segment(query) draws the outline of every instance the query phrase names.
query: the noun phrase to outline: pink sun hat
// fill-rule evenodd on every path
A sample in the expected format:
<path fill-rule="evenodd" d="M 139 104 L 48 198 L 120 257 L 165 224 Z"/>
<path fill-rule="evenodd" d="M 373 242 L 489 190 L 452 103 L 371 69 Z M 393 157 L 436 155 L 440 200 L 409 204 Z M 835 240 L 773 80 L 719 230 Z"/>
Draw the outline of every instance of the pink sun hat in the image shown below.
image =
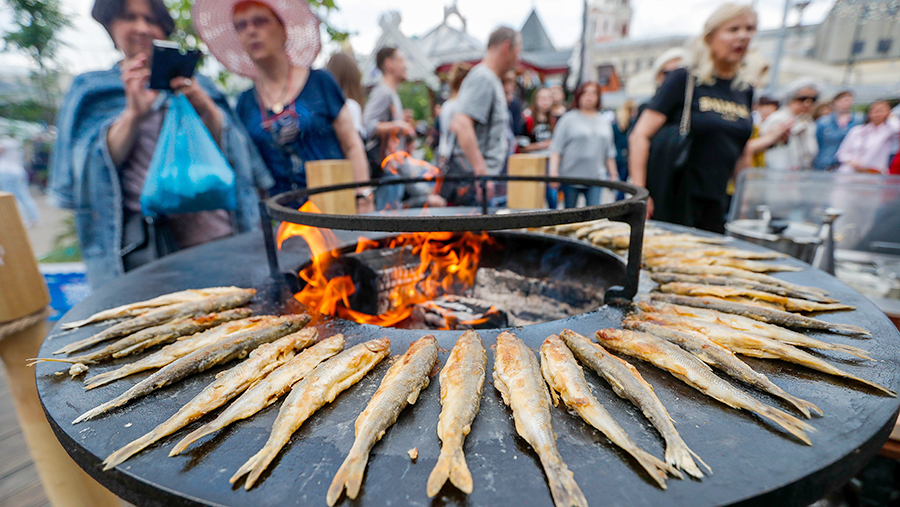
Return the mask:
<path fill-rule="evenodd" d="M 198 33 L 216 59 L 230 71 L 251 79 L 256 79 L 258 75 L 255 65 L 243 48 L 238 35 L 233 25 L 232 17 L 235 5 L 249 0 L 195 0 L 192 12 L 194 25 Z M 320 51 L 321 46 L 318 16 L 313 13 L 306 0 L 251 0 L 269 7 L 283 23 L 287 37 L 285 49 L 290 62 L 295 66 L 309 68 Z"/>

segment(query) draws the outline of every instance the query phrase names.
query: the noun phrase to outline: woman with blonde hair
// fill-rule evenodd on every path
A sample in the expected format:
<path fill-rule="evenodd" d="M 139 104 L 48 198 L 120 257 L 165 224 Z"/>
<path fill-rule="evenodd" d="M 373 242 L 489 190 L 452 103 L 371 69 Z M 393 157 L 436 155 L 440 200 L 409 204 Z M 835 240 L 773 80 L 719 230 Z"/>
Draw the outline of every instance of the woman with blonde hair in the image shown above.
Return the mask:
<path fill-rule="evenodd" d="M 351 119 L 356 130 L 364 140 L 366 135 L 362 117 L 362 109 L 365 104 L 365 92 L 361 80 L 361 73 L 354 58 L 342 50 L 333 54 L 326 65 L 326 69 L 331 72 L 346 97 L 345 103 L 351 114 Z"/>
<path fill-rule="evenodd" d="M 757 15 L 750 5 L 726 4 L 718 8 L 706 21 L 702 34 L 693 42 L 690 67 L 672 71 L 639 118 L 629 138 L 629 172 L 632 184 L 649 187 L 652 194 L 647 214 L 657 219 L 724 233 L 727 184 L 742 157 L 745 145 L 752 132 L 751 112 L 754 72 L 745 65 L 744 60 L 757 27 Z M 651 176 L 648 182 L 648 158 L 650 140 L 658 130 L 666 124 L 683 126 L 688 138 L 677 146 L 676 163 L 657 179 L 654 167 L 649 168 Z M 682 116 L 685 111 L 689 114 L 682 123 Z"/>

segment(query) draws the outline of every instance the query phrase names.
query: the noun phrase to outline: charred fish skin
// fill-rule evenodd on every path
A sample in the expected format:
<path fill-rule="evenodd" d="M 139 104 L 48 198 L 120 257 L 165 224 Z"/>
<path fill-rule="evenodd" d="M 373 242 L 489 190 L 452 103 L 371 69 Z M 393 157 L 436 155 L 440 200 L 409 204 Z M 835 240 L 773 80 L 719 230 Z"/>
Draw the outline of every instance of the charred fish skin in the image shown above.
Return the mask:
<path fill-rule="evenodd" d="M 517 433 L 530 444 L 539 457 L 547 478 L 553 500 L 556 507 L 586 507 L 588 503 L 570 471 L 560 455 L 556 445 L 556 438 L 551 421 L 550 408 L 551 400 L 535 354 L 526 344 L 509 332 L 505 331 L 497 336 L 493 376 L 495 388 L 499 391 L 505 404 L 511 408 Z"/>
<path fill-rule="evenodd" d="M 559 334 L 567 346 L 580 361 L 594 370 L 609 383 L 617 395 L 630 401 L 639 408 L 662 436 L 666 444 L 665 457 L 666 463 L 679 469 L 698 479 L 703 478 L 703 473 L 695 462 L 694 458 L 712 474 L 711 468 L 695 453 L 686 444 L 673 424 L 673 420 L 665 407 L 654 392 L 652 387 L 631 364 L 611 354 L 601 346 L 573 331 L 566 329 Z"/>
<path fill-rule="evenodd" d="M 206 346 L 226 339 L 233 334 L 251 329 L 257 329 L 271 324 L 276 317 L 267 315 L 242 319 L 225 323 L 205 331 L 183 338 L 156 351 L 138 360 L 124 365 L 117 369 L 101 373 L 88 378 L 84 381 L 86 390 L 94 389 L 120 379 L 145 370 L 164 367 L 177 359 Z"/>
<path fill-rule="evenodd" d="M 438 351 L 436 338 L 430 334 L 412 343 L 406 353 L 395 362 L 384 376 L 379 387 L 363 411 L 357 418 L 355 424 L 355 440 L 348 455 L 334 477 L 326 496 L 326 502 L 330 507 L 335 504 L 345 489 L 348 498 L 355 499 L 359 493 L 371 449 L 381 438 L 385 432 L 397 419 L 400 413 L 407 405 L 415 404 L 420 393 L 430 382 L 429 374 L 438 362 Z"/>
<path fill-rule="evenodd" d="M 252 386 L 213 420 L 187 435 L 173 447 L 169 454 L 170 457 L 180 454 L 192 443 L 237 421 L 251 416 L 270 405 L 291 389 L 294 384 L 309 375 L 319 364 L 343 350 L 345 338 L 339 334 L 320 341 L 292 358 Z"/>
<path fill-rule="evenodd" d="M 650 293 L 651 300 L 681 305 L 715 310 L 742 316 L 768 323 L 787 327 L 812 329 L 852 335 L 860 335 L 871 336 L 870 332 L 858 326 L 832 323 L 787 312 L 710 297 L 701 297 L 685 296 L 673 294 Z"/>
<path fill-rule="evenodd" d="M 703 334 L 713 341 L 737 353 L 753 357 L 774 358 L 801 365 L 811 369 L 832 375 L 853 380 L 873 388 L 892 397 L 896 397 L 896 392 L 881 385 L 864 379 L 840 369 L 821 359 L 802 350 L 776 340 L 736 330 L 725 326 L 687 317 L 664 315 L 658 315 L 657 319 L 665 322 L 670 326 Z"/>
<path fill-rule="evenodd" d="M 653 314 L 643 313 L 638 317 L 630 317 L 625 319 L 623 326 L 627 329 L 644 332 L 672 342 L 686 350 L 702 361 L 724 372 L 730 376 L 745 383 L 756 387 L 791 404 L 806 417 L 810 419 L 812 411 L 822 417 L 822 410 L 815 405 L 807 401 L 791 395 L 773 383 L 764 375 L 754 370 L 748 365 L 739 359 L 727 348 L 706 337 L 704 334 L 669 328 L 666 322 Z"/>
<path fill-rule="evenodd" d="M 224 372 L 168 419 L 146 434 L 113 453 L 104 460 L 104 470 L 109 470 L 160 439 L 171 434 L 226 403 L 245 390 L 252 384 L 291 358 L 298 349 L 304 348 L 315 342 L 318 333 L 315 328 L 303 330 L 281 338 L 275 342 L 262 344 L 250 354 L 247 360 Z"/>
<path fill-rule="evenodd" d="M 439 375 L 442 408 L 437 427 L 437 433 L 442 443 L 439 459 L 428 479 L 426 490 L 429 497 L 434 497 L 448 479 L 456 487 L 467 494 L 471 494 L 473 487 L 473 480 L 465 459 L 463 447 L 464 441 L 479 410 L 486 372 L 487 355 L 481 339 L 477 332 L 469 330 L 465 332 L 457 341 Z"/>
<path fill-rule="evenodd" d="M 738 330 L 769 338 L 792 345 L 809 348 L 842 352 L 867 360 L 874 360 L 866 351 L 857 347 L 826 342 L 813 338 L 777 325 L 771 324 L 734 314 L 720 312 L 715 310 L 706 309 L 655 301 L 640 301 L 636 303 L 639 309 L 651 313 L 659 313 L 693 318 L 716 324 L 720 324 Z"/>
<path fill-rule="evenodd" d="M 250 301 L 256 293 L 256 289 L 239 289 L 238 291 L 214 296 L 204 300 L 181 303 L 157 309 L 113 326 L 82 340 L 69 344 L 54 352 L 54 354 L 69 353 L 77 351 L 107 340 L 134 333 L 147 328 L 167 322 L 179 317 L 190 316 L 199 316 L 242 306 Z"/>
<path fill-rule="evenodd" d="M 687 384 L 701 392 L 729 406 L 754 412 L 770 420 L 807 445 L 812 445 L 807 432 L 816 431 L 813 427 L 791 415 L 767 405 L 736 388 L 719 377 L 704 363 L 679 347 L 664 340 L 641 332 L 607 329 L 597 331 L 596 336 L 600 341 L 618 352 L 641 359 L 669 372 Z"/>
<path fill-rule="evenodd" d="M 275 318 L 275 324 L 258 330 L 254 329 L 237 333 L 224 340 L 207 346 L 182 357 L 159 370 L 134 386 L 118 397 L 83 414 L 74 420 L 73 425 L 92 418 L 111 409 L 126 404 L 155 390 L 178 381 L 190 375 L 204 371 L 214 366 L 246 355 L 261 344 L 270 342 L 299 330 L 311 321 L 310 315 L 303 314 Z"/>
<path fill-rule="evenodd" d="M 669 472 L 682 479 L 680 472 L 639 447 L 592 394 L 581 368 L 577 363 L 572 353 L 557 335 L 552 335 L 543 342 L 540 350 L 542 374 L 549 387 L 554 403 L 560 398 L 566 406 L 578 413 L 583 420 L 606 435 L 612 442 L 630 454 L 662 489 L 666 489 L 666 477 Z"/>

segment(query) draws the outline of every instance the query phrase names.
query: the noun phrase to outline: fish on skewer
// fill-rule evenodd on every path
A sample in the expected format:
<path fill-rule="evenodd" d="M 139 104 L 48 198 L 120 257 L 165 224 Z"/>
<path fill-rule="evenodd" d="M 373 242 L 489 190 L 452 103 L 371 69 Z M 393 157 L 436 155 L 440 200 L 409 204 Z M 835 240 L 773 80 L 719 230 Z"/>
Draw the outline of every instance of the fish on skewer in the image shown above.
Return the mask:
<path fill-rule="evenodd" d="M 225 323 L 212 329 L 183 338 L 163 348 L 134 362 L 126 364 L 114 370 L 98 374 L 85 380 L 85 389 L 90 390 L 142 371 L 164 367 L 176 360 L 206 346 L 223 340 L 238 332 L 270 326 L 275 322 L 276 317 L 268 315 L 247 318 Z"/>
<path fill-rule="evenodd" d="M 648 362 L 670 373 L 695 389 L 733 408 L 751 411 L 773 422 L 806 444 L 813 445 L 806 432 L 816 431 L 812 426 L 793 416 L 751 397 L 716 375 L 706 364 L 676 345 L 664 340 L 641 332 L 607 329 L 597 331 L 596 336 L 601 343 L 619 352 Z"/>
<path fill-rule="evenodd" d="M 661 271 L 655 271 L 650 273 L 650 278 L 659 284 L 676 283 L 691 283 L 708 285 L 737 287 L 759 291 L 790 298 L 803 299 L 819 303 L 838 303 L 838 300 L 814 293 L 797 291 L 786 287 L 730 276 L 706 275 L 691 275 Z"/>
<path fill-rule="evenodd" d="M 853 325 L 832 323 L 788 312 L 735 302 L 713 297 L 695 297 L 661 293 L 650 293 L 651 300 L 668 303 L 714 310 L 746 317 L 772 324 L 788 327 L 821 330 L 844 334 L 871 336 L 870 332 L 860 327 Z"/>
<path fill-rule="evenodd" d="M 246 318 L 252 315 L 252 310 L 245 308 L 238 308 L 222 312 L 196 317 L 183 317 L 158 326 L 148 328 L 120 339 L 98 351 L 69 358 L 36 358 L 29 361 L 29 366 L 41 362 L 53 362 L 93 364 L 112 358 L 124 357 L 133 353 L 139 352 L 153 346 L 172 342 L 183 336 L 188 336 L 217 326 L 227 322 Z"/>
<path fill-rule="evenodd" d="M 127 335 L 185 316 L 199 316 L 242 306 L 251 300 L 256 293 L 256 289 L 237 289 L 236 291 L 215 295 L 201 300 L 175 304 L 152 310 L 137 317 L 117 324 L 87 338 L 67 345 L 52 353 L 54 354 L 71 353 L 111 339 Z"/>
<path fill-rule="evenodd" d="M 190 375 L 204 371 L 219 364 L 244 357 L 257 347 L 299 330 L 308 324 L 311 319 L 308 314 L 277 317 L 271 326 L 235 333 L 224 340 L 209 345 L 180 358 L 159 370 L 114 399 L 86 412 L 74 420 L 74 424 L 93 418 L 113 408 L 122 406 L 153 391 L 178 381 Z M 310 345 L 315 340 L 311 340 L 306 346 Z"/>
<path fill-rule="evenodd" d="M 429 375 L 438 362 L 437 340 L 431 335 L 427 335 L 412 343 L 405 354 L 394 363 L 385 375 L 375 393 L 365 408 L 355 420 L 355 441 L 348 454 L 335 476 L 327 492 L 326 502 L 330 507 L 335 504 L 345 489 L 348 498 L 355 499 L 359 493 L 371 449 L 379 441 L 386 431 L 397 419 L 401 411 L 409 404 L 415 404 L 420 393 L 430 382 Z"/>
<path fill-rule="evenodd" d="M 198 301 L 214 295 L 228 294 L 242 290 L 236 287 L 213 287 L 202 289 L 191 289 L 163 295 L 147 300 L 124 305 L 96 313 L 85 319 L 61 324 L 59 328 L 66 330 L 78 328 L 90 324 L 110 320 L 138 316 L 155 308 L 193 301 Z"/>
<path fill-rule="evenodd" d="M 247 360 L 224 372 L 168 419 L 149 432 L 109 455 L 104 461 L 104 470 L 108 470 L 116 466 L 160 439 L 171 434 L 226 403 L 243 392 L 251 385 L 294 356 L 295 351 L 307 346 L 315 341 L 318 333 L 315 328 L 307 328 L 269 343 L 264 343 L 251 352 Z"/>
<path fill-rule="evenodd" d="M 734 248 L 711 248 L 708 246 L 700 248 L 676 249 L 659 249 L 655 247 L 644 245 L 642 252 L 642 256 L 646 257 L 657 257 L 666 256 L 674 258 L 722 257 L 735 259 L 756 260 L 769 260 L 785 258 L 788 256 L 778 252 L 761 252 L 745 250 Z"/>
<path fill-rule="evenodd" d="M 574 506 L 587 507 L 588 503 L 570 471 L 560 455 L 556 445 L 556 435 L 552 427 L 550 408 L 551 399 L 541 374 L 540 367 L 534 353 L 526 344 L 509 332 L 503 331 L 496 339 L 496 346 L 493 376 L 495 388 L 499 391 L 503 400 L 512 410 L 517 433 L 530 444 L 539 457 L 547 478 L 553 500 L 556 507 L 570 507 Z"/>
<path fill-rule="evenodd" d="M 644 332 L 666 340 L 678 345 L 709 365 L 724 372 L 730 376 L 745 383 L 756 387 L 791 404 L 806 417 L 810 418 L 812 413 L 823 416 L 821 409 L 812 403 L 789 394 L 769 380 L 766 376 L 754 370 L 748 365 L 739 359 L 727 348 L 722 346 L 700 333 L 688 332 L 684 330 L 667 327 L 664 321 L 655 320 L 653 313 L 643 313 L 638 317 L 634 316 L 626 318 L 623 322 L 623 326 L 627 329 Z"/>
<path fill-rule="evenodd" d="M 433 497 L 437 494 L 448 479 L 456 487 L 467 494 L 471 494 L 473 487 L 473 480 L 465 459 L 463 443 L 479 410 L 481 396 L 486 373 L 487 356 L 481 338 L 476 331 L 468 330 L 458 339 L 439 375 L 442 407 L 437 427 L 437 433 L 442 445 L 438 460 L 428 479 L 426 489 L 428 496 Z"/>
<path fill-rule="evenodd" d="M 689 283 L 675 282 L 661 285 L 657 287 L 660 292 L 691 296 L 711 296 L 729 300 L 739 300 L 735 302 L 744 302 L 739 299 L 744 299 L 754 302 L 761 302 L 775 306 L 782 310 L 794 312 L 815 312 L 845 310 L 855 310 L 854 306 L 837 303 L 821 303 L 785 297 L 750 289 L 730 286 L 708 285 Z"/>
<path fill-rule="evenodd" d="M 636 303 L 639 309 L 648 312 L 669 314 L 700 319 L 711 323 L 724 325 L 734 329 L 773 339 L 785 343 L 802 347 L 846 353 L 867 360 L 874 360 L 867 352 L 860 348 L 847 345 L 825 342 L 785 328 L 780 326 L 766 323 L 738 315 L 700 308 L 678 305 L 656 301 L 641 301 Z"/>
<path fill-rule="evenodd" d="M 290 390 L 293 385 L 307 376 L 321 363 L 342 350 L 345 341 L 343 335 L 339 334 L 323 340 L 299 353 L 271 373 L 254 384 L 213 420 L 187 435 L 173 447 L 169 454 L 170 457 L 180 454 L 192 443 L 235 422 L 249 417 L 274 403 L 279 398 Z"/>
<path fill-rule="evenodd" d="M 683 477 L 675 467 L 667 464 L 639 447 L 613 418 L 593 395 L 586 381 L 582 370 L 572 353 L 558 335 L 552 335 L 543 342 L 540 351 L 542 372 L 549 388 L 555 406 L 560 397 L 565 405 L 579 414 L 584 421 L 600 431 L 615 444 L 631 455 L 662 489 L 666 489 L 666 474 L 670 473 L 679 478 Z"/>
<path fill-rule="evenodd" d="M 828 292 L 819 288 L 794 284 L 766 274 L 731 267 L 710 265 L 706 266 L 692 266 L 673 263 L 649 267 L 652 272 L 664 272 L 703 276 L 718 276 L 744 280 L 749 280 L 769 285 L 776 285 L 800 293 L 808 293 L 827 297 Z"/>
<path fill-rule="evenodd" d="M 860 378 L 832 365 L 826 361 L 797 348 L 779 341 L 744 332 L 725 326 L 687 317 L 659 314 L 654 314 L 653 319 L 661 323 L 680 329 L 690 330 L 704 335 L 713 341 L 727 348 L 733 352 L 753 357 L 775 358 L 801 365 L 825 373 L 854 380 L 874 388 L 895 398 L 897 393 L 876 383 Z"/>
<path fill-rule="evenodd" d="M 735 259 L 724 257 L 701 257 L 697 258 L 687 257 L 676 257 L 668 256 L 666 257 L 652 257 L 643 259 L 643 265 L 652 269 L 662 266 L 668 266 L 674 263 L 690 266 L 722 266 L 735 268 L 760 273 L 787 271 L 801 271 L 803 268 L 781 264 L 773 264 L 757 261 L 741 259 Z"/>
<path fill-rule="evenodd" d="M 561 339 L 581 362 L 595 371 L 607 381 L 618 396 L 628 400 L 638 407 L 659 432 L 665 441 L 665 460 L 668 465 L 676 467 L 694 477 L 699 479 L 703 477 L 703 473 L 694 461 L 694 458 L 712 474 L 711 468 L 695 453 L 687 446 L 674 426 L 672 418 L 654 392 L 652 387 L 631 364 L 609 353 L 601 346 L 573 331 L 565 329 L 560 334 Z"/>

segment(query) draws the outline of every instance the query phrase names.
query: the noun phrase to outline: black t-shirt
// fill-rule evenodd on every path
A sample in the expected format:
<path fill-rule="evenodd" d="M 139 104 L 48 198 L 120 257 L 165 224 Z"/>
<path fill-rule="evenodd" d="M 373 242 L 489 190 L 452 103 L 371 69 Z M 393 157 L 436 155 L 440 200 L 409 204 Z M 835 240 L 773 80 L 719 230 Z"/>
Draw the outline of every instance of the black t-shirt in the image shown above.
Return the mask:
<path fill-rule="evenodd" d="M 752 132 L 751 110 L 753 91 L 750 87 L 741 91 L 732 89 L 732 80 L 717 79 L 713 86 L 696 83 L 693 94 L 690 128 L 693 140 L 687 161 L 685 177 L 689 179 L 684 187 L 693 195 L 714 199 L 725 200 L 727 184 Z M 670 73 L 658 92 L 647 104 L 648 108 L 666 115 L 668 124 L 679 124 L 684 106 L 687 74 L 687 69 L 678 69 Z"/>

